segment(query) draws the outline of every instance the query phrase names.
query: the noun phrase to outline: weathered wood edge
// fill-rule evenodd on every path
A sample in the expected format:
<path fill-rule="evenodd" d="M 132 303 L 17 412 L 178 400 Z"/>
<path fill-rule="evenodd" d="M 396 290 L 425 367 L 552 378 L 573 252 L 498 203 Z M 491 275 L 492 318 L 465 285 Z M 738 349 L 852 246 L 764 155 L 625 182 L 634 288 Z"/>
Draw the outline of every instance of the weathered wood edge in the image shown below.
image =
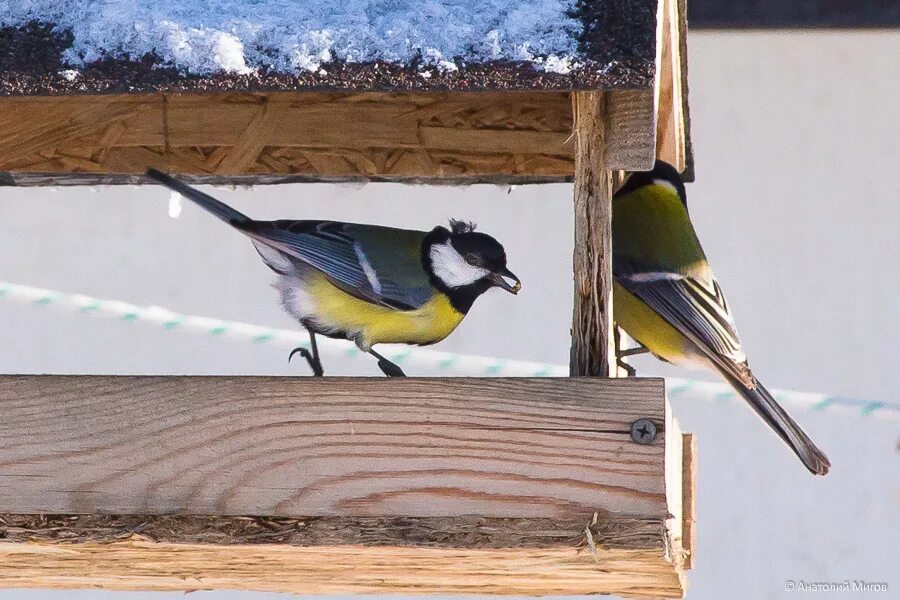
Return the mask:
<path fill-rule="evenodd" d="M 684 457 L 684 438 L 679 424 L 672 411 L 668 398 L 665 403 L 666 409 L 666 417 L 665 474 L 667 505 L 669 509 L 669 517 L 666 521 L 667 534 L 666 539 L 666 556 L 673 563 L 676 573 L 682 582 L 682 586 L 686 588 L 685 563 L 686 554 L 684 546 L 684 507 L 685 489 L 691 482 L 685 481 L 683 469 Z"/>
<path fill-rule="evenodd" d="M 697 441 L 692 433 L 683 433 L 683 449 L 682 478 L 683 482 L 682 519 L 682 545 L 684 549 L 684 569 L 692 569 L 694 565 L 694 552 L 696 545 L 696 489 L 697 467 Z"/>
<path fill-rule="evenodd" d="M 606 113 L 606 122 L 604 148 L 605 162 L 609 170 L 635 171 L 643 171 L 652 169 L 656 156 L 657 120 L 654 89 L 648 90 L 624 90 L 606 93 L 605 109 Z"/>
<path fill-rule="evenodd" d="M 612 173 L 606 161 L 607 99 L 603 92 L 585 92 L 573 94 L 574 133 L 576 140 L 574 202 L 574 246 L 573 261 L 574 283 L 574 302 L 571 332 L 570 375 L 608 377 L 616 372 L 613 344 L 612 319 L 612 272 L 611 261 Z"/>
<path fill-rule="evenodd" d="M 657 118 L 656 153 L 659 158 L 671 164 L 681 172 L 685 166 L 686 154 L 683 108 L 681 61 L 680 54 L 681 47 L 679 39 L 680 20 L 678 0 L 660 0 L 657 23 L 659 28 L 659 42 L 657 46 L 657 75 L 656 97 L 658 120 Z"/>
<path fill-rule="evenodd" d="M 178 177 L 193 185 L 209 185 L 243 187 L 266 185 L 318 183 L 397 183 L 409 185 L 433 185 L 450 186 L 493 185 L 497 186 L 572 183 L 575 175 L 509 175 L 503 174 L 464 176 L 361 176 L 293 175 L 270 174 L 248 175 L 208 175 L 186 174 Z M 147 184 L 147 179 L 141 174 L 55 173 L 19 172 L 0 171 L 0 187 L 82 186 L 137 185 Z"/>
<path fill-rule="evenodd" d="M 233 589 L 314 594 L 368 593 L 548 595 L 609 594 L 640 598 L 683 597 L 684 589 L 679 576 L 658 550 L 577 549 L 567 548 L 529 549 L 457 549 L 347 546 L 297 547 L 274 544 L 250 545 L 167 544 L 134 539 L 116 542 L 63 545 L 39 543 L 21 544 L 0 544 L 0 587 L 83 588 L 189 591 L 207 589 Z"/>
<path fill-rule="evenodd" d="M 691 120 L 689 100 L 688 37 L 688 17 L 687 0 L 678 0 L 678 31 L 677 29 L 680 62 L 682 111 L 685 152 L 685 166 L 681 177 L 687 182 L 695 182 L 695 164 L 694 149 L 691 134 Z"/>

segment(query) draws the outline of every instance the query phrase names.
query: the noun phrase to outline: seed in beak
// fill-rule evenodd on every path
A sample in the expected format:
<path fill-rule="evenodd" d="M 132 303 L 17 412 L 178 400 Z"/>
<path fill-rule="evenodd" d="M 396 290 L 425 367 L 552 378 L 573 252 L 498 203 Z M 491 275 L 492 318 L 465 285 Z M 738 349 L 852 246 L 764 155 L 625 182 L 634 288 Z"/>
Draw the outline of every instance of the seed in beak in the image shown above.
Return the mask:
<path fill-rule="evenodd" d="M 495 287 L 499 287 L 513 294 L 517 294 L 521 289 L 521 282 L 517 276 L 507 269 L 503 269 L 503 271 L 496 273 L 490 273 L 489 278 Z M 515 284 L 511 284 L 508 280 L 512 280 Z"/>

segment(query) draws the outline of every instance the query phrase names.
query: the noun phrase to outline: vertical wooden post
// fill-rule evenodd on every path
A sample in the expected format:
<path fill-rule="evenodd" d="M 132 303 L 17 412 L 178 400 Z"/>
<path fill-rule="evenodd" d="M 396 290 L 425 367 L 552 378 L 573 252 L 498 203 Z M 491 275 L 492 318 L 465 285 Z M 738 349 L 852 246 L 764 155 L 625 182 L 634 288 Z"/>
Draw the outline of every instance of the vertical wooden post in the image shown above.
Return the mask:
<path fill-rule="evenodd" d="M 575 287 L 570 364 L 570 376 L 600 376 L 607 377 L 616 372 L 612 336 L 611 202 L 612 190 L 612 174 L 608 168 L 604 150 L 605 132 L 605 100 L 603 91 L 573 92 L 574 133 L 576 141 L 574 188 L 575 230 L 574 267 L 574 283 Z"/>

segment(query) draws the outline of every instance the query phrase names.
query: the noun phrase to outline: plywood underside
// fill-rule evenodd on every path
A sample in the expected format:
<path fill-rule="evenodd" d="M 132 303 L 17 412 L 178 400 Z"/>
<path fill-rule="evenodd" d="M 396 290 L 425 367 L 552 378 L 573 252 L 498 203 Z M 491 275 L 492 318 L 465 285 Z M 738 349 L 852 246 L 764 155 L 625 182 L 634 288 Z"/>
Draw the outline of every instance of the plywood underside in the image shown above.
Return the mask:
<path fill-rule="evenodd" d="M 0 376 L 0 394 L 6 433 L 0 441 L 0 522 L 0 586 L 51 587 L 99 586 L 115 589 L 180 589 L 231 588 L 302 592 L 409 592 L 537 594 L 611 593 L 658 597 L 680 596 L 683 590 L 682 503 L 684 496 L 680 434 L 666 407 L 661 379 L 410 379 L 223 377 Z M 639 417 L 654 420 L 660 432 L 650 445 L 635 444 L 630 438 L 630 424 Z"/>
<path fill-rule="evenodd" d="M 574 172 L 574 144 L 572 140 L 572 101 L 569 93 L 550 92 L 389 94 L 372 92 L 354 94 L 285 92 L 264 94 L 127 95 L 0 98 L 0 167 L 7 184 L 98 183 L 135 183 L 149 166 L 209 182 L 236 181 L 268 183 L 290 181 L 361 179 L 414 181 L 433 180 L 445 183 L 570 181 Z M 611 91 L 608 164 L 615 169 L 646 168 L 652 161 L 655 144 L 654 90 Z"/>
<path fill-rule="evenodd" d="M 142 174 L 149 166 L 177 173 L 225 178 L 230 175 L 298 176 L 315 179 L 368 178 L 464 178 L 471 180 L 535 176 L 560 180 L 572 177 L 573 145 L 567 141 L 571 128 L 571 104 L 567 93 L 477 94 L 386 94 L 275 93 L 271 94 L 146 95 L 22 98 L 0 98 L 0 170 L 12 173 Z"/>

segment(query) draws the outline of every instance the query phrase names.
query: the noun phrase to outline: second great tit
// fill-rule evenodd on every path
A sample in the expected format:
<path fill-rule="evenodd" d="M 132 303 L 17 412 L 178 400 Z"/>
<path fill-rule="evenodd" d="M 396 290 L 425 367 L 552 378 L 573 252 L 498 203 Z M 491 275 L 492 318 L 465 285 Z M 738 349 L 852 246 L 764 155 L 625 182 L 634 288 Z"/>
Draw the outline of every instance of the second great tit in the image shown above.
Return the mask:
<path fill-rule="evenodd" d="M 634 172 L 614 195 L 612 203 L 613 297 L 614 320 L 634 339 L 659 358 L 678 365 L 709 369 L 719 374 L 740 393 L 757 413 L 791 448 L 812 474 L 825 475 L 831 466 L 829 460 L 756 378 L 750 369 L 725 297 L 712 272 L 688 215 L 685 188 L 677 169 L 659 160 L 651 172 Z"/>
<path fill-rule="evenodd" d="M 480 295 L 495 286 L 516 295 L 522 286 L 519 280 L 507 267 L 504 247 L 489 235 L 475 231 L 472 223 L 451 220 L 449 229 L 439 226 L 427 232 L 360 224 L 310 220 L 255 221 L 214 198 L 157 170 L 149 169 L 146 175 L 194 202 L 248 236 L 265 263 L 279 275 L 275 287 L 280 292 L 283 308 L 309 331 L 310 349 L 296 348 L 307 360 L 315 375 L 324 374 L 316 343 L 316 334 L 353 341 L 363 351 L 375 356 L 382 371 L 389 376 L 404 376 L 403 371 L 371 348 L 378 343 L 433 344 L 445 338 L 457 327 Z"/>

